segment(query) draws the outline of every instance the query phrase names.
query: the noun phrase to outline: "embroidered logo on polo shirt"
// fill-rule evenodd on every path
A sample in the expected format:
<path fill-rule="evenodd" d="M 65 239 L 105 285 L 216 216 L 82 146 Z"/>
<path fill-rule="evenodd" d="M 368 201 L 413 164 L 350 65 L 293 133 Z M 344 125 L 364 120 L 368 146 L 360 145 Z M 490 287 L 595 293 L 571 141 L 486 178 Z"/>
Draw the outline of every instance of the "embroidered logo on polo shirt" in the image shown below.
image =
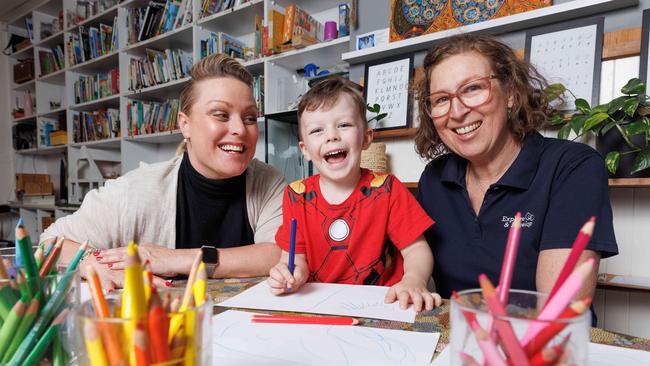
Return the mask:
<path fill-rule="evenodd" d="M 526 227 L 527 228 L 532 227 L 535 217 L 532 213 L 528 212 L 526 212 L 526 214 L 522 216 L 522 228 Z M 502 216 L 502 221 L 505 228 L 511 227 L 510 226 L 514 220 L 514 216 L 510 217 L 506 216 Z"/>

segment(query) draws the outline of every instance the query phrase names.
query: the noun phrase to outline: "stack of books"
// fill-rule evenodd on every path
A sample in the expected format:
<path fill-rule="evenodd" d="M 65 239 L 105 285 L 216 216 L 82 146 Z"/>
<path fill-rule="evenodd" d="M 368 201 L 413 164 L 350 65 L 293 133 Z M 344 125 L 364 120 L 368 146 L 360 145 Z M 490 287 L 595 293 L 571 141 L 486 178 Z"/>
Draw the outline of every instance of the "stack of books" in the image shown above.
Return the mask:
<path fill-rule="evenodd" d="M 69 61 L 70 65 L 74 65 L 94 59 L 110 53 L 119 48 L 117 26 L 117 17 L 114 18 L 113 26 L 103 24 L 99 24 L 99 27 L 93 27 L 79 26 L 78 32 L 70 33 L 66 45 L 68 51 Z"/>
<path fill-rule="evenodd" d="M 151 0 L 146 8 L 128 8 L 126 18 L 128 44 L 133 44 L 167 32 L 180 27 L 192 21 L 192 0 Z"/>
<path fill-rule="evenodd" d="M 216 32 L 218 33 L 211 32 L 209 38 L 200 42 L 200 57 L 203 58 L 216 53 L 220 53 L 225 54 L 231 57 L 246 61 L 254 57 L 248 57 L 247 48 L 245 44 L 237 39 L 223 32 Z"/>
<path fill-rule="evenodd" d="M 51 50 L 40 49 L 38 53 L 40 68 L 40 75 L 43 76 L 62 69 L 65 67 L 64 62 L 64 57 L 63 50 L 61 45 L 57 45 L 56 47 L 49 49 Z"/>
<path fill-rule="evenodd" d="M 129 86 L 129 90 L 136 91 L 143 88 L 166 83 L 172 80 L 176 80 L 181 79 L 189 75 L 190 69 L 193 63 L 191 54 L 182 50 L 175 50 L 167 49 L 162 51 L 151 49 L 145 49 L 146 56 L 141 58 L 132 58 L 128 68 Z"/>
<path fill-rule="evenodd" d="M 73 138 L 75 143 L 100 140 L 104 139 L 120 137 L 120 129 L 119 110 L 114 108 L 108 108 L 108 109 L 91 112 L 72 112 L 73 126 Z"/>
<path fill-rule="evenodd" d="M 113 95 L 119 94 L 119 70 L 116 68 L 104 73 L 99 73 L 95 75 L 79 75 L 78 78 L 74 83 L 74 91 L 75 103 L 81 103 L 99 99 Z"/>
<path fill-rule="evenodd" d="M 244 4 L 250 2 L 250 0 L 203 0 L 200 17 L 202 18 L 207 16 L 227 10 L 234 8 L 235 6 L 239 6 Z"/>
<path fill-rule="evenodd" d="M 134 136 L 166 131 L 173 131 L 178 129 L 177 116 L 180 104 L 178 99 L 171 99 L 162 103 L 153 101 L 149 102 L 134 100 L 130 100 L 127 105 L 127 118 L 129 135 Z"/>

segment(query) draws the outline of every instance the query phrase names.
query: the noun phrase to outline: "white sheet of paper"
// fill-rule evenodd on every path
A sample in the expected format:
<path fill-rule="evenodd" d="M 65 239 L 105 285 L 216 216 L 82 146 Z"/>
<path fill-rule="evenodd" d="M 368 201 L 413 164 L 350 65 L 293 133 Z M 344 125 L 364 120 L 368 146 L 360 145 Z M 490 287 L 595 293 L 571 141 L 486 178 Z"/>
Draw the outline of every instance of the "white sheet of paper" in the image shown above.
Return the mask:
<path fill-rule="evenodd" d="M 611 365 L 618 366 L 645 366 L 650 365 L 650 352 L 643 351 L 593 343 L 589 343 L 588 360 L 588 366 L 607 366 Z"/>
<path fill-rule="evenodd" d="M 594 343 L 589 343 L 587 366 L 645 366 L 650 365 L 650 352 Z M 451 366 L 451 361 L 450 354 L 451 348 L 446 346 L 443 352 L 430 364 L 433 366 Z"/>
<path fill-rule="evenodd" d="M 389 320 L 413 323 L 415 319 L 415 311 L 410 307 L 403 311 L 397 302 L 390 304 L 384 304 L 384 298 L 388 287 L 321 283 L 306 283 L 295 293 L 278 296 L 271 294 L 267 282 L 264 281 L 241 293 L 217 305 L 218 306 L 252 309 L 257 309 L 337 315 L 360 317 Z"/>
<path fill-rule="evenodd" d="M 609 283 L 638 286 L 643 287 L 650 287 L 650 278 L 631 276 L 623 276 L 617 275 L 607 282 Z"/>
<path fill-rule="evenodd" d="M 263 365 L 267 366 L 294 365 L 371 365 L 375 366 L 388 365 L 425 365 L 429 363 L 438 341 L 440 334 L 374 328 L 359 326 L 339 326 L 292 324 L 267 324 L 250 322 L 253 313 L 229 310 L 213 317 L 212 327 L 213 343 L 212 353 L 213 365 L 226 366 Z"/>

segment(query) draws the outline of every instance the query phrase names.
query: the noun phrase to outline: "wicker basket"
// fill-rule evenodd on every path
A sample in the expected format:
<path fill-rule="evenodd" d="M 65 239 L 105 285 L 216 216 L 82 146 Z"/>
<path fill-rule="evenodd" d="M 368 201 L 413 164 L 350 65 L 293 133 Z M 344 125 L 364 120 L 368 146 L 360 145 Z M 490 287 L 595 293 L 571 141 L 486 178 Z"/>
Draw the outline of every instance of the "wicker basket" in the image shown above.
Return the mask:
<path fill-rule="evenodd" d="M 370 145 L 368 149 L 362 151 L 361 158 L 361 167 L 377 172 L 384 173 L 388 173 L 388 168 L 386 152 L 386 147 L 385 143 L 381 142 L 375 142 Z"/>

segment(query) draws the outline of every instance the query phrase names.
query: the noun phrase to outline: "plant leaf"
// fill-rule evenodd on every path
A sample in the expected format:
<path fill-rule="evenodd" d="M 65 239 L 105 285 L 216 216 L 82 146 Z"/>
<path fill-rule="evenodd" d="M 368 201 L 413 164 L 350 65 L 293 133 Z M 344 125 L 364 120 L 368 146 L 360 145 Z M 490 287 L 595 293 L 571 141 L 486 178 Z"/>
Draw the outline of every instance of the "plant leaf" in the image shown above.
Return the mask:
<path fill-rule="evenodd" d="M 565 124 L 558 132 L 558 138 L 561 139 L 565 140 L 569 137 L 571 130 L 572 132 L 572 128 L 571 124 Z"/>
<path fill-rule="evenodd" d="M 615 120 L 613 120 L 609 122 L 599 131 L 600 136 L 605 134 L 612 128 L 616 126 L 619 122 Z"/>
<path fill-rule="evenodd" d="M 583 113 L 588 114 L 590 113 L 590 108 L 589 104 L 585 99 L 579 98 L 575 100 L 575 105 L 578 110 Z"/>
<path fill-rule="evenodd" d="M 584 131 L 589 131 L 603 122 L 609 118 L 609 114 L 602 112 L 598 112 L 588 117 L 584 123 L 583 127 Z"/>
<path fill-rule="evenodd" d="M 626 131 L 628 135 L 635 135 L 643 133 L 650 131 L 650 126 L 647 121 L 647 119 L 638 119 L 626 126 Z"/>
<path fill-rule="evenodd" d="M 645 89 L 645 85 L 641 80 L 637 78 L 632 78 L 634 79 L 630 79 L 626 85 L 622 87 L 621 92 L 625 94 L 640 94 L 645 93 L 646 87 Z"/>
<path fill-rule="evenodd" d="M 622 108 L 627 100 L 631 98 L 627 96 L 622 96 L 614 99 L 605 105 L 608 106 L 607 111 L 610 114 Z"/>
<path fill-rule="evenodd" d="M 566 88 L 563 84 L 559 83 L 549 85 L 546 89 L 545 87 L 544 92 L 546 94 L 549 101 L 552 101 L 556 99 L 562 95 L 566 90 Z"/>
<path fill-rule="evenodd" d="M 639 152 L 635 159 L 635 160 L 631 169 L 631 174 L 633 174 L 646 169 L 650 167 L 650 148 L 646 148 L 646 149 Z"/>
<path fill-rule="evenodd" d="M 380 114 L 379 114 L 375 117 L 378 122 L 384 118 L 389 114 L 387 113 L 382 113 Z"/>
<path fill-rule="evenodd" d="M 607 169 L 611 174 L 615 174 L 617 170 L 619 164 L 620 158 L 620 153 L 617 151 L 612 151 L 607 154 L 605 158 L 605 161 Z"/>
<path fill-rule="evenodd" d="M 574 114 L 571 118 L 570 122 L 567 124 L 571 125 L 572 130 L 577 134 L 575 135 L 580 135 L 588 130 L 584 130 L 584 126 L 586 119 L 587 121 L 587 116 L 585 115 L 578 114 Z"/>
<path fill-rule="evenodd" d="M 549 121 L 549 125 L 554 126 L 559 125 L 564 123 L 565 121 L 564 117 L 562 113 L 557 113 L 553 115 L 552 115 Z"/>
<path fill-rule="evenodd" d="M 596 106 L 592 108 L 592 112 L 608 112 L 609 104 L 610 103 L 607 103 L 603 104 Z"/>
<path fill-rule="evenodd" d="M 629 98 L 625 103 L 623 107 L 625 113 L 629 116 L 633 116 L 640 102 L 638 98 Z"/>

